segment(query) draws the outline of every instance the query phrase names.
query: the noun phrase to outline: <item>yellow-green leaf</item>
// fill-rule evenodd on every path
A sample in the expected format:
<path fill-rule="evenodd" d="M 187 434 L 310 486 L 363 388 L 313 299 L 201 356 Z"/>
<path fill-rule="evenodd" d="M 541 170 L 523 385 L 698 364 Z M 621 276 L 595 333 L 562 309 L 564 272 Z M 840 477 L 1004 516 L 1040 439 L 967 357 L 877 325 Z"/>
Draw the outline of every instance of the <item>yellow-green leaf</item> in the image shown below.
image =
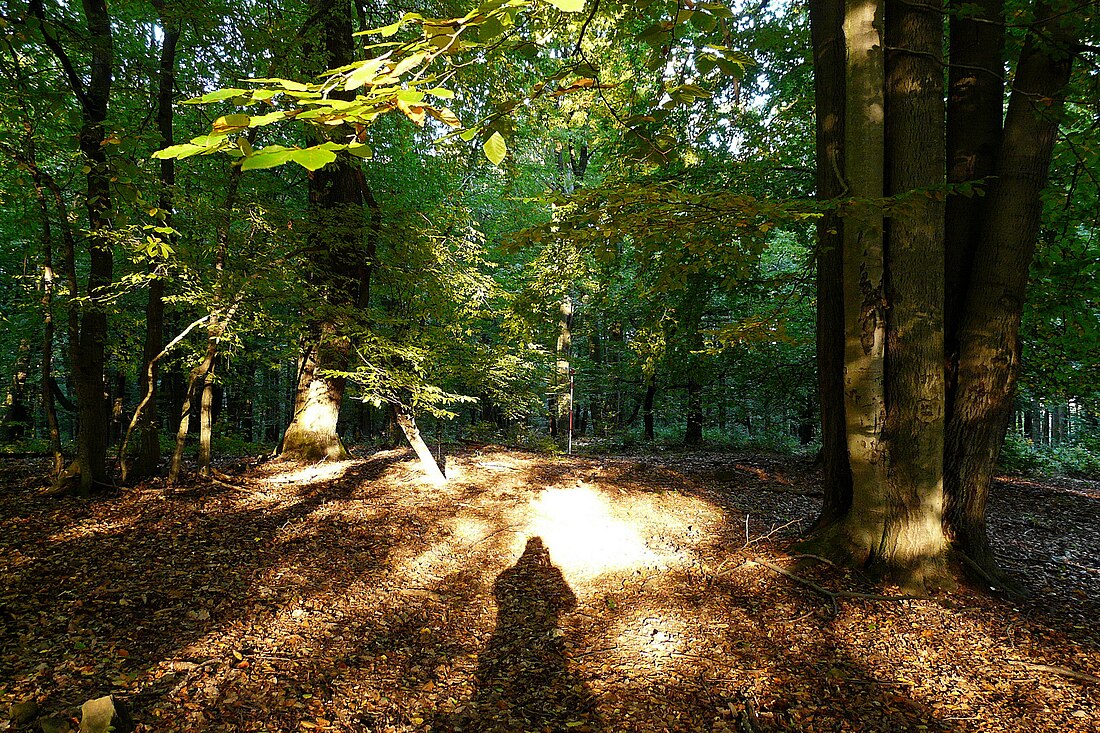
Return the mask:
<path fill-rule="evenodd" d="M 584 7 L 584 0 L 547 0 L 552 4 L 563 12 L 571 13 L 580 12 Z"/>
<path fill-rule="evenodd" d="M 284 146 L 272 145 L 255 152 L 243 160 L 241 166 L 242 171 L 263 169 L 276 167 L 290 161 L 297 150 L 285 148 Z"/>
<path fill-rule="evenodd" d="M 248 127 L 251 118 L 249 115 L 241 114 L 232 114 L 220 117 L 216 119 L 212 126 L 212 130 L 216 133 L 226 133 L 241 129 Z"/>
<path fill-rule="evenodd" d="M 507 145 L 502 135 L 498 132 L 494 132 L 483 144 L 483 151 L 487 159 L 498 167 L 504 159 L 507 153 Z"/>
<path fill-rule="evenodd" d="M 329 150 L 317 147 L 293 151 L 289 158 L 311 172 L 319 169 L 336 160 L 336 154 Z"/>

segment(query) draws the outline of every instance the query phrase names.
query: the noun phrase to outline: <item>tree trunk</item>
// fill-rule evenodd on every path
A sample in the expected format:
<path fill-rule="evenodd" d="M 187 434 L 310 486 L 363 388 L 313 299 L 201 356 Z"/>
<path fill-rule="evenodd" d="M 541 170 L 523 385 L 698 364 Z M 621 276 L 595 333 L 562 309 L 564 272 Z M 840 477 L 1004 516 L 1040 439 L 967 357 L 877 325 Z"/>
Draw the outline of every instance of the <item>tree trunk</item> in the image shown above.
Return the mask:
<path fill-rule="evenodd" d="M 137 453 L 131 463 L 126 456 L 121 456 L 123 480 L 138 482 L 156 473 L 161 458 L 157 401 L 157 384 L 160 370 L 155 358 L 160 352 L 164 336 L 164 298 L 165 283 L 158 265 L 153 264 L 146 308 L 146 333 L 143 355 L 146 368 L 141 371 L 139 391 L 149 396 L 139 424 L 139 439 Z M 158 10 L 163 33 L 158 71 L 157 122 L 162 148 L 174 144 L 172 99 L 174 88 L 177 46 L 180 35 L 179 24 L 166 20 L 163 3 L 158 1 L 155 5 Z M 160 160 L 160 177 L 161 191 L 159 205 L 165 226 L 172 227 L 173 189 L 175 182 L 175 158 Z"/>
<path fill-rule="evenodd" d="M 43 330 L 40 396 L 42 405 L 46 418 L 53 464 L 51 479 L 60 474 L 64 467 L 59 425 L 53 391 L 51 387 L 53 380 L 53 350 L 55 333 L 53 314 L 53 294 L 54 282 L 53 259 L 53 240 L 48 205 L 43 185 L 36 167 L 31 171 L 35 181 L 36 198 L 42 217 L 42 294 L 41 303 L 44 325 Z"/>
<path fill-rule="evenodd" d="M 214 377 L 213 368 L 205 374 L 203 381 L 200 414 L 200 436 L 197 469 L 200 476 L 207 477 L 211 476 L 211 445 L 212 439 L 214 392 Z"/>
<path fill-rule="evenodd" d="M 942 186 L 945 180 L 944 101 L 942 69 L 935 58 L 943 46 L 943 23 L 939 11 L 898 0 L 887 0 L 887 29 L 886 132 L 890 196 L 908 197 L 893 211 L 887 231 L 886 250 L 887 339 L 886 356 L 887 393 L 886 434 L 890 449 L 886 489 L 890 507 L 878 552 L 894 577 L 917 591 L 953 585 L 944 563 L 947 543 L 942 531 L 943 499 L 943 453 L 945 404 L 943 322 L 944 284 L 944 204 L 926 191 Z"/>
<path fill-rule="evenodd" d="M 997 177 L 990 191 L 985 226 L 977 247 L 959 333 L 958 381 L 952 415 L 947 427 L 945 484 L 947 525 L 955 546 L 992 578 L 998 573 L 987 535 L 985 513 L 989 489 L 1014 402 L 1020 359 L 1019 327 L 1028 275 L 1036 244 L 1042 206 L 1039 194 L 1045 185 L 1072 64 L 1077 31 L 1082 25 L 1083 9 L 1067 14 L 1039 5 L 1035 24 L 1027 35 L 1017 69 L 1005 122 Z"/>
<path fill-rule="evenodd" d="M 883 218 L 878 202 L 884 194 L 884 69 L 882 24 L 884 7 L 881 3 L 846 0 L 844 7 L 844 27 L 846 47 L 844 167 L 850 195 L 855 201 L 843 224 L 843 242 L 844 384 L 846 436 L 852 483 L 852 501 L 848 513 L 822 525 L 809 544 L 819 554 L 831 555 L 851 564 L 882 563 L 899 544 L 891 532 L 893 509 L 886 491 L 887 447 L 885 442 L 886 390 L 884 367 L 886 340 L 886 323 L 884 283 Z"/>
<path fill-rule="evenodd" d="M 822 485 L 824 496 L 822 510 L 814 526 L 824 526 L 845 514 L 850 509 L 852 498 L 852 482 L 847 449 L 844 392 L 844 369 L 843 220 L 831 210 L 819 220 L 817 229 L 816 314 L 817 338 L 816 347 L 822 442 Z M 845 96 L 843 3 L 835 0 L 812 0 L 810 7 L 811 28 L 814 53 L 816 120 L 816 185 L 818 200 L 832 200 L 848 192 L 844 176 Z"/>
<path fill-rule="evenodd" d="M 946 122 L 947 180 L 952 184 L 989 179 L 996 173 L 1002 133 L 1004 88 L 1004 51 L 1003 0 L 982 0 L 967 4 L 967 12 L 959 12 L 965 0 L 952 0 L 950 21 L 949 92 Z M 988 198 L 984 196 L 950 195 L 946 203 L 945 283 L 944 330 L 947 361 L 947 383 L 948 415 L 953 402 L 958 354 L 958 326 L 971 273 L 975 248 L 985 222 Z"/>
<path fill-rule="evenodd" d="M 87 26 L 88 67 L 86 75 L 79 72 L 61 44 L 40 0 L 31 0 L 29 8 L 40 23 L 45 44 L 59 60 L 80 106 L 81 124 L 78 136 L 86 172 L 85 206 L 89 231 L 89 261 L 86 299 L 82 303 L 73 296 L 70 300 L 70 334 L 69 351 L 73 386 L 77 399 L 79 426 L 77 438 L 77 459 L 69 472 L 77 489 L 78 493 L 87 494 L 96 488 L 109 485 L 106 460 L 109 434 L 109 411 L 104 388 L 105 347 L 107 338 L 106 300 L 113 277 L 113 255 L 110 237 L 110 173 L 104 144 L 106 120 L 113 76 L 113 39 L 110 18 L 105 0 L 83 0 Z M 65 262 L 71 297 L 78 293 L 75 251 L 66 251 Z"/>
<path fill-rule="evenodd" d="M 322 315 L 311 324 L 311 341 L 305 346 L 295 398 L 295 412 L 283 438 L 279 455 L 292 460 L 344 459 L 348 454 L 336 431 L 346 379 L 323 376 L 323 371 L 347 371 L 351 343 L 341 329 L 350 316 L 347 311 L 357 308 L 369 295 L 370 273 L 373 256 L 364 251 L 364 206 L 366 187 L 361 174 L 346 154 L 341 154 L 336 161 L 313 173 L 309 180 L 309 238 L 313 249 L 321 253 L 315 260 L 312 278 L 327 305 Z M 335 68 L 350 63 L 355 55 L 352 34 L 352 7 L 349 0 L 310 0 L 312 19 L 302 31 L 306 39 L 307 57 L 322 57 L 326 68 Z M 347 98 L 349 93 L 333 92 L 334 97 Z"/>
<path fill-rule="evenodd" d="M 696 380 L 694 376 L 689 376 L 687 384 L 687 403 L 684 441 L 686 445 L 693 446 L 701 445 L 703 441 L 703 416 L 702 393 L 702 384 Z"/>
<path fill-rule="evenodd" d="M 412 409 L 404 405 L 395 405 L 393 411 L 395 420 L 418 457 L 423 471 L 430 480 L 438 484 L 446 483 L 446 478 L 436 461 L 429 448 L 424 441 L 416 424 Z"/>
<path fill-rule="evenodd" d="M 573 407 L 569 390 L 570 380 L 572 337 L 571 333 L 574 308 L 571 296 L 565 295 L 559 306 L 559 329 L 555 351 L 556 355 L 553 392 L 555 395 L 554 410 L 550 418 L 556 423 L 551 435 L 562 436 L 568 432 L 568 420 Z"/>
<path fill-rule="evenodd" d="M 332 460 L 345 460 L 349 455 L 336 430 L 346 380 L 335 378 L 324 378 L 316 372 L 323 368 L 335 368 L 334 363 L 343 360 L 346 366 L 347 353 L 330 348 L 323 342 L 304 355 L 296 392 L 294 416 L 284 435 L 280 455 L 287 459 L 309 461 Z"/>

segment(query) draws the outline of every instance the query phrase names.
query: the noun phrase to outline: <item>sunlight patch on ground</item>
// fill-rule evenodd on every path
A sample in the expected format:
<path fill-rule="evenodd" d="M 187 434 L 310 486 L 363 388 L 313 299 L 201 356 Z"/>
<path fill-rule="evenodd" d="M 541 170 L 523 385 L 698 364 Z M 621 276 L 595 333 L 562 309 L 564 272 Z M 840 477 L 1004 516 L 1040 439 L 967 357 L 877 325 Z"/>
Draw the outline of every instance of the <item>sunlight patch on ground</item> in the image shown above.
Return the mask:
<path fill-rule="evenodd" d="M 263 479 L 267 484 L 307 483 L 331 480 L 342 478 L 348 469 L 356 461 L 343 461 L 327 462 L 298 466 L 288 467 L 288 470 L 276 473 Z"/>
<path fill-rule="evenodd" d="M 138 521 L 137 516 L 128 518 L 111 520 L 88 520 L 77 524 L 49 536 L 48 541 L 53 542 L 62 542 L 104 536 L 121 534 L 133 526 Z"/>
<path fill-rule="evenodd" d="M 529 536 L 540 536 L 549 550 L 553 563 L 559 567 L 570 583 L 588 580 L 603 573 L 662 564 L 664 558 L 649 549 L 639 527 L 629 520 L 619 516 L 606 496 L 589 486 L 582 484 L 571 489 L 555 488 L 546 490 L 533 502 Z M 520 553 L 528 537 L 517 536 L 517 546 Z"/>
<path fill-rule="evenodd" d="M 714 509 L 697 500 L 674 494 L 663 495 L 658 498 L 613 495 L 579 481 L 573 488 L 550 488 L 540 493 L 530 504 L 531 518 L 525 536 L 517 536 L 514 549 L 521 552 L 528 536 L 541 536 L 553 560 L 571 584 L 587 582 L 603 574 L 647 568 L 665 569 L 690 562 L 690 558 L 677 543 L 668 544 L 667 540 L 673 538 L 684 544 L 693 544 L 704 536 L 697 524 L 713 525 L 719 518 Z"/>
<path fill-rule="evenodd" d="M 651 608 L 642 610 L 624 619 L 618 627 L 615 637 L 615 653 L 626 662 L 633 662 L 640 658 L 652 663 L 656 668 L 673 662 L 673 655 L 683 651 L 685 639 L 690 637 L 689 624 L 676 612 L 663 612 Z"/>

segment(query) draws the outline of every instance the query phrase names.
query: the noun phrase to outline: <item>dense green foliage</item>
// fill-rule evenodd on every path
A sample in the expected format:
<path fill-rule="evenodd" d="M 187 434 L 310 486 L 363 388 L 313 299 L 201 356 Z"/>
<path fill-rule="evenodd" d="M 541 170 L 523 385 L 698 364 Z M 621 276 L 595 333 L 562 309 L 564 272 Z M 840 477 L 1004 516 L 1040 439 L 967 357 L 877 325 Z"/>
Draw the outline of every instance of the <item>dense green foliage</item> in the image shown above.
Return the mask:
<path fill-rule="evenodd" d="M 11 5 L 0 28 L 0 228 L 0 373 L 9 384 L 3 439 L 7 446 L 41 447 L 48 432 L 41 398 L 44 307 L 56 320 L 53 370 L 66 449 L 76 430 L 65 312 L 101 308 L 108 314 L 107 375 L 117 441 L 138 402 L 149 283 L 163 280 L 166 306 L 164 344 L 214 312 L 224 326 L 213 374 L 215 433 L 223 451 L 276 445 L 290 418 L 301 346 L 309 337 L 309 313 L 339 323 L 350 350 L 340 431 L 349 442 L 394 442 L 389 406 L 408 402 L 430 436 L 547 444 L 567 390 L 560 365 L 575 371 L 574 432 L 594 449 L 682 440 L 696 399 L 704 441 L 717 445 L 814 450 L 817 430 L 814 273 L 813 81 L 806 8 L 801 4 L 735 13 L 719 2 L 691 4 L 492 0 L 471 11 L 462 4 L 423 2 L 398 19 L 379 6 L 356 18 L 360 61 L 318 77 L 303 57 L 313 3 L 230 4 L 125 0 L 108 8 L 116 31 L 112 89 L 104 141 L 111 191 L 110 227 L 96 231 L 84 217 L 87 164 L 76 145 L 82 114 L 66 78 L 88 66 L 86 19 L 78 5 Z M 1094 55 L 1075 74 L 1068 121 L 1057 145 L 1025 318 L 1024 376 L 1017 425 L 1004 456 L 1009 468 L 1097 473 L 1100 351 L 1098 83 Z M 338 156 L 351 157 L 369 194 L 369 300 L 351 310 L 326 302 L 311 243 L 307 179 Z M 189 370 L 204 357 L 208 335 L 205 327 L 191 331 L 161 359 L 158 402 L 165 435 L 179 418 Z M 92 247 L 114 251 L 113 281 L 107 292 L 86 293 L 58 274 L 51 303 L 44 300 L 42 270 L 48 249 L 60 274 L 65 225 L 75 234 L 74 275 L 83 284 Z M 153 115 L 160 47 L 171 24 L 182 29 L 175 82 L 174 138 L 191 141 L 163 148 Z M 179 158 L 169 211 L 163 203 L 160 159 Z M 42 175 L 57 183 L 61 202 L 50 200 Z M 647 437 L 643 425 L 650 409 L 657 428 Z"/>

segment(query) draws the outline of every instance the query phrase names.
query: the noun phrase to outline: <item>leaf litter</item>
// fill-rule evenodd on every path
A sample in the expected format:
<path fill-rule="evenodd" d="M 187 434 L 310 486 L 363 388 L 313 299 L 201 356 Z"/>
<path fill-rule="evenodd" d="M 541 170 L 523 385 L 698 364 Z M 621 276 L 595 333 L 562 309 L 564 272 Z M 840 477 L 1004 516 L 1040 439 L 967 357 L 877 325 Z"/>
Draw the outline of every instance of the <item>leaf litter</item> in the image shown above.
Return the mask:
<path fill-rule="evenodd" d="M 1100 483 L 1000 478 L 992 498 L 989 523 L 1003 564 L 1032 594 L 1026 601 L 1008 601 L 970 589 L 927 600 L 877 601 L 865 596 L 884 593 L 861 576 L 794 553 L 788 545 L 811 523 L 820 500 L 813 466 L 787 457 L 762 454 L 683 453 L 611 458 L 547 457 L 484 445 L 448 456 L 449 484 L 440 488 L 421 481 L 411 455 L 396 450 L 342 463 L 226 465 L 213 481 L 195 479 L 173 490 L 155 481 L 96 500 L 39 497 L 45 467 L 30 461 L 6 461 L 0 473 L 0 711 L 33 699 L 40 711 L 77 725 L 76 710 L 88 698 L 111 693 L 131 707 L 139 731 L 742 731 L 1100 731 Z M 0 717 L 0 730 L 29 728 Z"/>

